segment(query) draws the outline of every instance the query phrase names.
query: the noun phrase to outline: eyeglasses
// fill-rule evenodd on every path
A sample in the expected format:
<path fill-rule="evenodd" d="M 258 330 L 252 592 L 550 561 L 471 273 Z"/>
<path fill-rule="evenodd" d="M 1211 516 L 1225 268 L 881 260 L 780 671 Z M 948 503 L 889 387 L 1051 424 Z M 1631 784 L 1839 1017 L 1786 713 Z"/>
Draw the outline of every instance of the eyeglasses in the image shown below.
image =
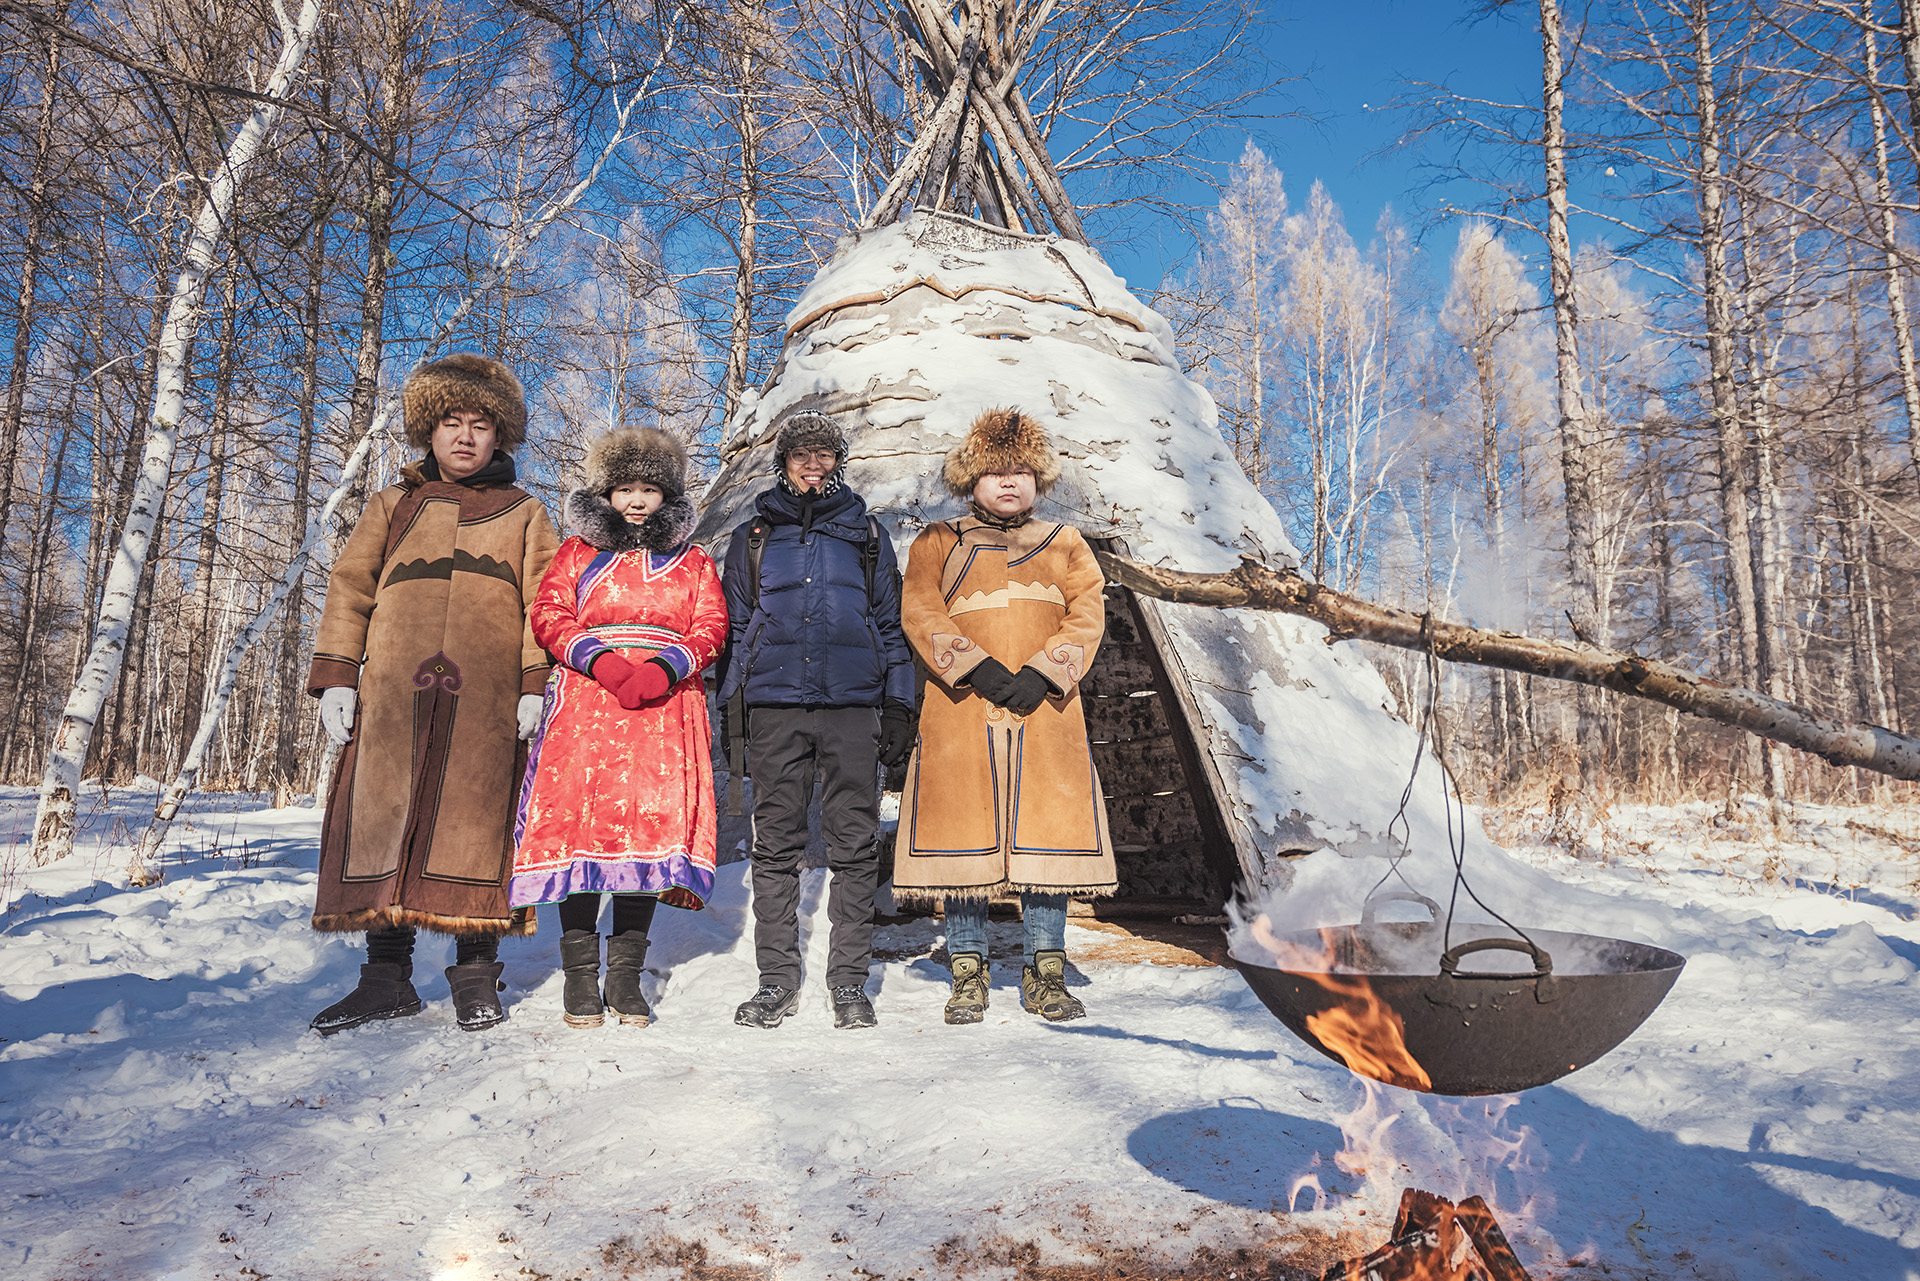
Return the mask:
<path fill-rule="evenodd" d="M 830 450 L 793 450 L 786 456 L 789 463 L 797 462 L 805 464 L 816 464 L 830 466 L 838 461 L 838 453 Z"/>

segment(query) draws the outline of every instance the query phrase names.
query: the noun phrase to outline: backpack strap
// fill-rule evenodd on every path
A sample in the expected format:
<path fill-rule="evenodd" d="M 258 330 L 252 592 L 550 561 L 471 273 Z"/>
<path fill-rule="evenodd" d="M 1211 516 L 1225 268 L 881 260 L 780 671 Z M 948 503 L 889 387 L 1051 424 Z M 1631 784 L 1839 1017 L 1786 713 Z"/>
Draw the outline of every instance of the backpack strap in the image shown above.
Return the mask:
<path fill-rule="evenodd" d="M 747 560 L 748 580 L 747 587 L 750 612 L 757 607 L 759 601 L 764 553 L 770 534 L 770 526 L 763 517 L 756 517 L 749 526 L 747 533 Z"/>
<path fill-rule="evenodd" d="M 868 607 L 871 612 L 874 602 L 875 576 L 879 559 L 882 534 L 877 517 L 867 515 L 867 538 L 862 548 L 861 559 Z"/>

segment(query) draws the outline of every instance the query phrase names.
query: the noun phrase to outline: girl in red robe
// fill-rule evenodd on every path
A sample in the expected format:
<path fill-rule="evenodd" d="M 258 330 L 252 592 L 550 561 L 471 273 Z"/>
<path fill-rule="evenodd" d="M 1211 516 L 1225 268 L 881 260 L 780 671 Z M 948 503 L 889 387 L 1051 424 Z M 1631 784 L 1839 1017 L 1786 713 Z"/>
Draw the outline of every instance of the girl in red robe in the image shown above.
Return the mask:
<path fill-rule="evenodd" d="M 509 888 L 510 905 L 559 904 L 565 1021 L 571 1026 L 599 1026 L 608 1007 L 624 1023 L 645 1027 L 652 1015 L 638 983 L 656 903 L 698 910 L 711 892 L 716 856 L 716 823 L 708 715 L 701 673 L 721 653 L 729 617 L 714 563 L 691 539 L 697 514 L 685 491 L 686 454 L 677 440 L 650 428 L 628 428 L 601 437 L 588 452 L 586 486 L 570 494 L 565 512 L 574 535 L 562 543 L 527 615 L 535 639 L 558 661 L 546 689 L 542 721 L 531 747 L 515 828 L 517 852 Z M 602 1005 L 598 924 L 602 893 L 614 896 Z"/>

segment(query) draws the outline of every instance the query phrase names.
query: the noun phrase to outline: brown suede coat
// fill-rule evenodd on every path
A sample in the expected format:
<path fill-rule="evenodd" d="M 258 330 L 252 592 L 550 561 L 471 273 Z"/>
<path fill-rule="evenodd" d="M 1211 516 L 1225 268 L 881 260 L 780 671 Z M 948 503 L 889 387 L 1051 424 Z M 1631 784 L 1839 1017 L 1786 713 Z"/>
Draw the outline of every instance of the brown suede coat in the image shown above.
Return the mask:
<path fill-rule="evenodd" d="M 1115 891 L 1116 873 L 1101 789 L 1088 744 L 1079 686 L 1104 632 L 1103 577 L 1083 537 L 1072 527 L 1034 520 L 1015 530 L 1000 530 L 969 517 L 928 527 L 911 547 L 902 594 L 903 625 L 923 673 L 920 730 L 903 795 L 894 873 L 895 892 L 908 899 L 980 898 L 1002 889 L 1033 889 L 1099 896 Z M 1062 691 L 1024 718 L 995 706 L 957 682 L 990 655 L 1012 671 L 1032 665 Z"/>
<path fill-rule="evenodd" d="M 513 485 L 467 486 L 423 479 L 416 465 L 403 470 L 403 482 L 374 494 L 332 570 L 309 681 L 312 694 L 334 686 L 358 686 L 354 737 L 344 750 L 328 796 L 313 927 L 325 931 L 361 930 L 385 924 L 417 926 L 445 933 L 531 932 L 531 917 L 509 911 L 506 888 L 513 852 L 511 830 L 523 757 L 516 735 L 518 699 L 542 691 L 551 663 L 526 624 L 526 611 L 557 548 L 558 536 L 541 502 Z"/>

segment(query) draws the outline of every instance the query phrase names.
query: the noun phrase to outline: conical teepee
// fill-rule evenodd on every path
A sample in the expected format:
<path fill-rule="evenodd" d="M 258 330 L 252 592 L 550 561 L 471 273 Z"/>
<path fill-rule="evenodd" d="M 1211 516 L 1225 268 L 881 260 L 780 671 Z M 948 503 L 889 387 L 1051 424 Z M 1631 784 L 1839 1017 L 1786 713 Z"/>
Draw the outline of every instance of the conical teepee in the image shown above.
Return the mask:
<path fill-rule="evenodd" d="M 1009 404 L 1041 419 L 1063 456 L 1062 477 L 1039 511 L 1142 561 L 1200 571 L 1232 569 L 1243 555 L 1292 564 L 1299 560 L 1273 509 L 1240 471 L 1218 431 L 1215 402 L 1179 368 L 1168 322 L 1140 301 L 1080 237 L 1078 220 L 1036 189 L 1059 185 L 1033 135 L 1013 149 L 994 131 L 1025 113 L 981 103 L 1010 79 L 1033 35 L 1007 30 L 999 3 L 952 18 L 935 0 L 912 0 L 920 35 L 962 46 L 981 31 L 969 92 L 957 96 L 931 56 L 921 66 L 938 110 L 889 190 L 919 193 L 920 207 L 846 237 L 789 313 L 783 353 L 765 388 L 747 395 L 722 441 L 722 469 L 706 492 L 700 538 L 716 554 L 773 476 L 772 440 L 787 417 L 807 409 L 832 414 L 850 439 L 849 480 L 885 524 L 902 556 L 921 528 L 963 512 L 940 481 L 942 459 L 982 409 Z M 1220 904 L 1237 884 L 1252 892 L 1294 883 L 1298 857 L 1322 849 L 1337 863 L 1379 853 L 1413 761 L 1416 740 L 1375 670 L 1351 652 L 1327 645 L 1319 625 L 1284 615 L 1165 604 L 1110 586 L 1107 637 L 1083 691 L 1119 863 L 1121 894 Z M 1416 834 L 1440 834 L 1439 788 L 1429 775 L 1411 812 Z M 1007 227 L 1003 209 L 1040 205 L 1058 234 Z M 1367 881 L 1386 864 L 1368 856 Z M 1353 883 L 1351 866 L 1330 883 Z M 927 31 L 944 20 L 947 38 Z"/>

